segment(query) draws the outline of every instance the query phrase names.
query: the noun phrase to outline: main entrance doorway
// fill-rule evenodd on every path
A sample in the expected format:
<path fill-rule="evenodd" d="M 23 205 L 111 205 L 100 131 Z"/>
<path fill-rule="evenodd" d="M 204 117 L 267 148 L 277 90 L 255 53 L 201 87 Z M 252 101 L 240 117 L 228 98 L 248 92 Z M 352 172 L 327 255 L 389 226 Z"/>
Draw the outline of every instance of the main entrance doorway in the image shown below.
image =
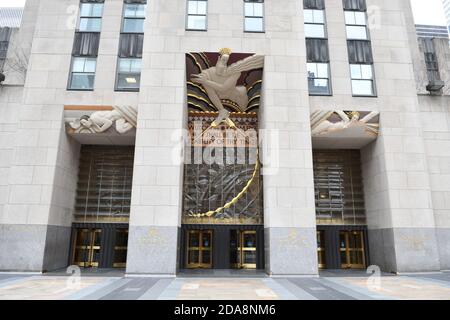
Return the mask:
<path fill-rule="evenodd" d="M 128 237 L 128 224 L 87 223 L 73 223 L 71 255 L 69 265 L 77 265 L 84 268 L 126 268 Z"/>
<path fill-rule="evenodd" d="M 318 265 L 319 269 L 365 269 L 370 263 L 369 258 L 368 245 L 367 228 L 364 226 L 325 226 L 319 225 L 317 228 L 317 245 Z"/>
<path fill-rule="evenodd" d="M 340 250 L 341 264 L 341 268 L 346 269 L 362 269 L 366 267 L 365 257 L 364 242 L 364 238 L 363 231 L 340 231 Z"/>
<path fill-rule="evenodd" d="M 264 226 L 215 225 L 182 225 L 180 241 L 180 269 L 264 269 Z"/>
<path fill-rule="evenodd" d="M 256 269 L 257 265 L 256 257 L 257 251 L 257 235 L 256 231 L 247 231 L 231 230 L 230 239 L 230 264 L 232 268 L 239 269 Z"/>
<path fill-rule="evenodd" d="M 98 267 L 99 265 L 100 254 L 101 244 L 101 237 L 102 233 L 101 229 L 77 229 L 75 236 L 75 243 L 73 253 L 73 263 L 81 267 L 89 268 L 90 267 Z"/>
<path fill-rule="evenodd" d="M 190 230 L 187 234 L 187 263 L 186 267 L 190 269 L 197 268 L 205 268 L 207 269 L 212 268 L 212 241 L 213 231 L 209 230 Z"/>

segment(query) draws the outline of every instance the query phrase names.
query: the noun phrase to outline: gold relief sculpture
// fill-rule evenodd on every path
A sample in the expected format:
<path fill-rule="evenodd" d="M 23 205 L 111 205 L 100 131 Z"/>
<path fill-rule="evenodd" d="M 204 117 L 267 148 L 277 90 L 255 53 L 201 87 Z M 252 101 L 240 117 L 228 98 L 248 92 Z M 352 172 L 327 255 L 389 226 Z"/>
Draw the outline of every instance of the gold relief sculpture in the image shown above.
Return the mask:
<path fill-rule="evenodd" d="M 197 108 L 199 106 L 191 103 L 189 97 L 203 101 L 206 103 L 208 110 L 220 112 L 211 127 L 216 127 L 223 122 L 228 121 L 230 110 L 226 107 L 231 107 L 232 111 L 245 112 L 250 105 L 250 102 L 256 100 L 255 96 L 259 94 L 260 88 L 254 90 L 256 86 L 261 84 L 262 79 L 262 75 L 261 71 L 264 65 L 264 56 L 258 55 L 247 55 L 243 58 L 228 65 L 231 57 L 231 49 L 227 48 L 222 48 L 219 52 L 216 65 L 211 67 L 207 53 L 190 53 L 186 55 L 193 64 L 188 64 L 188 73 L 187 77 L 188 91 L 188 101 L 189 107 Z M 256 80 L 251 83 L 246 83 L 242 81 L 243 74 L 247 81 L 251 81 L 252 77 Z M 194 93 L 199 91 L 203 97 Z M 254 76 L 250 75 L 251 72 L 255 72 Z M 253 91 L 256 95 L 251 94 Z"/>
<path fill-rule="evenodd" d="M 260 166 L 257 149 L 257 140 L 258 120 L 257 111 L 260 103 L 264 57 L 259 55 L 232 53 L 230 48 L 223 48 L 217 53 L 190 53 L 186 55 L 187 106 L 189 111 L 190 148 L 195 149 L 216 148 L 235 152 L 239 149 L 245 149 L 247 154 L 256 150 L 255 159 L 244 164 L 229 164 L 224 160 L 223 164 L 206 164 L 194 165 L 189 163 L 185 165 L 183 224 L 263 224 Z M 253 129 L 255 138 L 256 144 L 248 134 Z M 231 138 L 228 134 L 230 129 L 235 132 Z"/>

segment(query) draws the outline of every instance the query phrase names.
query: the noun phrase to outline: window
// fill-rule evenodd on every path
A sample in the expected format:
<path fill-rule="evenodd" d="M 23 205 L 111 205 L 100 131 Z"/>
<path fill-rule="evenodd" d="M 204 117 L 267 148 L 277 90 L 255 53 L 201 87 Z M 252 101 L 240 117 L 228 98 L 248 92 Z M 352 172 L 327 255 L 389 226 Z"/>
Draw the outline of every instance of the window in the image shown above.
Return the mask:
<path fill-rule="evenodd" d="M 207 0 L 188 0 L 187 5 L 187 30 L 207 30 Z"/>
<path fill-rule="evenodd" d="M 373 65 L 351 64 L 350 67 L 351 71 L 351 75 L 352 87 L 353 95 L 358 96 L 371 96 L 375 95 L 374 88 Z"/>
<path fill-rule="evenodd" d="M 346 30 L 347 34 L 347 39 L 368 40 L 369 38 L 367 27 L 367 21 L 365 12 L 351 11 L 345 11 Z"/>
<path fill-rule="evenodd" d="M 0 71 L 2 71 L 4 66 L 5 61 L 6 61 L 9 44 L 9 41 L 0 41 Z"/>
<path fill-rule="evenodd" d="M 127 221 L 130 214 L 131 194 L 133 173 L 134 153 L 134 147 L 122 146 L 99 146 L 83 145 L 80 151 L 80 155 L 77 192 L 74 215 L 77 222 L 108 222 Z"/>
<path fill-rule="evenodd" d="M 439 70 L 437 58 L 435 53 L 431 52 L 426 52 L 424 53 L 425 57 L 425 61 L 428 73 L 429 73 L 430 77 L 430 79 L 440 79 Z"/>
<path fill-rule="evenodd" d="M 133 59 L 125 58 L 119 58 L 118 65 L 117 83 L 116 86 L 117 90 L 130 91 L 138 91 L 140 87 L 141 67 L 141 59 L 131 58 Z"/>
<path fill-rule="evenodd" d="M 146 13 L 146 4 L 137 4 L 133 3 L 131 4 L 125 3 L 124 8 L 124 15 L 122 31 L 124 33 L 144 33 L 144 25 Z"/>
<path fill-rule="evenodd" d="M 304 25 L 307 56 L 307 76 L 309 92 L 310 95 L 331 95 L 330 64 L 328 42 L 326 32 L 325 5 L 325 1 L 321 0 L 304 0 L 303 3 Z"/>
<path fill-rule="evenodd" d="M 72 63 L 71 74 L 70 78 L 69 89 L 76 90 L 93 90 L 94 86 L 95 73 L 96 69 L 96 58 L 74 57 Z"/>
<path fill-rule="evenodd" d="M 420 49 L 423 51 L 425 60 L 426 67 L 428 75 L 428 80 L 433 81 L 437 80 L 441 80 L 439 69 L 439 65 L 436 53 L 435 45 L 434 44 L 434 40 L 430 38 L 419 38 Z"/>
<path fill-rule="evenodd" d="M 103 3 L 81 3 L 80 10 L 80 17 L 79 22 L 78 31 L 83 32 L 100 32 L 101 30 L 103 7 Z"/>
<path fill-rule="evenodd" d="M 118 91 L 139 91 L 140 87 L 142 52 L 143 52 L 144 32 L 144 24 L 146 17 L 146 1 L 142 0 L 125 0 L 123 15 L 123 25 L 122 32 L 120 36 L 120 41 L 117 66 L 115 90 Z"/>
<path fill-rule="evenodd" d="M 98 52 L 102 22 L 103 4 L 103 0 L 81 0 L 80 7 L 80 14 L 79 18 L 78 29 L 75 33 L 72 54 L 72 63 L 68 82 L 68 90 L 93 90 L 95 77 L 97 56 Z"/>
<path fill-rule="evenodd" d="M 359 150 L 313 150 L 314 185 L 315 189 L 316 217 L 317 225 L 362 225 L 366 224 L 366 217 L 364 196 L 363 179 L 361 172 L 361 156 Z"/>
<path fill-rule="evenodd" d="M 373 65 L 374 63 L 370 38 L 367 26 L 367 8 L 365 0 L 343 0 L 343 4 L 346 24 L 347 42 L 348 54 L 350 66 L 352 90 L 354 96 L 376 96 L 375 90 L 374 73 Z"/>
<path fill-rule="evenodd" d="M 317 10 L 305 9 L 304 11 L 305 33 L 305 37 L 310 38 L 326 38 L 325 25 L 324 10 Z"/>
<path fill-rule="evenodd" d="M 264 32 L 264 0 L 244 0 L 244 31 L 247 32 Z"/>
<path fill-rule="evenodd" d="M 329 68 L 329 63 L 308 63 L 307 65 L 309 93 L 312 95 L 329 95 L 331 91 L 330 89 Z"/>

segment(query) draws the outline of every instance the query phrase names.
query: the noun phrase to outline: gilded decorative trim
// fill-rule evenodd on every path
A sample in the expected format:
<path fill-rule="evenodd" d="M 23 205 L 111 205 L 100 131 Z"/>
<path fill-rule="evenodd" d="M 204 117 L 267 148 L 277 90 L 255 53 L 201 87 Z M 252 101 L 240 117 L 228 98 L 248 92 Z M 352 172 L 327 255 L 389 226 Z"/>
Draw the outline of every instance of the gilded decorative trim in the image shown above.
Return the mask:
<path fill-rule="evenodd" d="M 203 69 L 199 63 L 198 62 L 194 55 L 190 53 L 187 53 L 187 55 L 191 57 L 194 61 L 194 62 L 195 63 L 201 72 Z"/>
<path fill-rule="evenodd" d="M 248 92 L 252 90 L 257 84 L 262 83 L 262 80 L 258 80 L 252 84 L 247 91 Z"/>
<path fill-rule="evenodd" d="M 199 89 L 204 93 L 207 95 L 207 93 L 205 89 L 200 85 L 192 82 L 191 81 L 187 81 L 187 84 L 198 88 Z"/>
<path fill-rule="evenodd" d="M 202 53 L 201 51 L 200 56 L 205 64 L 206 64 L 207 67 L 210 68 L 210 63 L 208 58 L 203 51 Z"/>
<path fill-rule="evenodd" d="M 204 98 L 191 93 L 187 93 L 188 97 L 194 98 L 198 100 L 202 101 L 209 105 L 212 109 L 216 109 L 215 108 L 211 103 L 212 102 L 210 102 Z"/>

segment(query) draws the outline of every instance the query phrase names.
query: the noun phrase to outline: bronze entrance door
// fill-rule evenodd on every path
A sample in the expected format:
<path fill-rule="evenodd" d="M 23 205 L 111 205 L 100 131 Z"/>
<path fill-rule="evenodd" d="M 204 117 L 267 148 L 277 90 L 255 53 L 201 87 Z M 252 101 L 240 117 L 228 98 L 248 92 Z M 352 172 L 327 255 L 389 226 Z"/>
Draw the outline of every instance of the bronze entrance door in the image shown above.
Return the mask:
<path fill-rule="evenodd" d="M 244 231 L 232 230 L 230 237 L 230 263 L 232 268 L 241 269 L 256 269 L 257 265 L 257 232 L 253 230 L 249 231 Z"/>
<path fill-rule="evenodd" d="M 114 252 L 113 265 L 114 268 L 125 268 L 126 266 L 127 253 L 128 237 L 128 229 L 124 228 L 120 228 L 115 230 L 116 235 L 115 240 Z"/>
<path fill-rule="evenodd" d="M 191 269 L 198 268 L 200 269 L 203 268 L 207 269 L 212 268 L 212 252 L 213 248 L 212 246 L 213 234 L 213 230 L 189 230 L 187 233 L 187 256 L 186 267 Z"/>
<path fill-rule="evenodd" d="M 87 268 L 94 267 L 98 267 L 100 258 L 101 243 L 102 229 L 77 229 L 74 242 L 73 259 L 73 264 L 83 267 Z"/>
<path fill-rule="evenodd" d="M 318 231 L 316 232 L 317 238 L 317 245 L 318 261 L 318 265 L 319 269 L 325 269 L 326 267 L 326 260 L 325 241 L 325 232 L 323 231 Z"/>
<path fill-rule="evenodd" d="M 341 268 L 346 269 L 362 269 L 366 268 L 366 261 L 364 243 L 364 235 L 363 231 L 341 231 L 339 235 L 340 254 L 341 262 Z"/>

